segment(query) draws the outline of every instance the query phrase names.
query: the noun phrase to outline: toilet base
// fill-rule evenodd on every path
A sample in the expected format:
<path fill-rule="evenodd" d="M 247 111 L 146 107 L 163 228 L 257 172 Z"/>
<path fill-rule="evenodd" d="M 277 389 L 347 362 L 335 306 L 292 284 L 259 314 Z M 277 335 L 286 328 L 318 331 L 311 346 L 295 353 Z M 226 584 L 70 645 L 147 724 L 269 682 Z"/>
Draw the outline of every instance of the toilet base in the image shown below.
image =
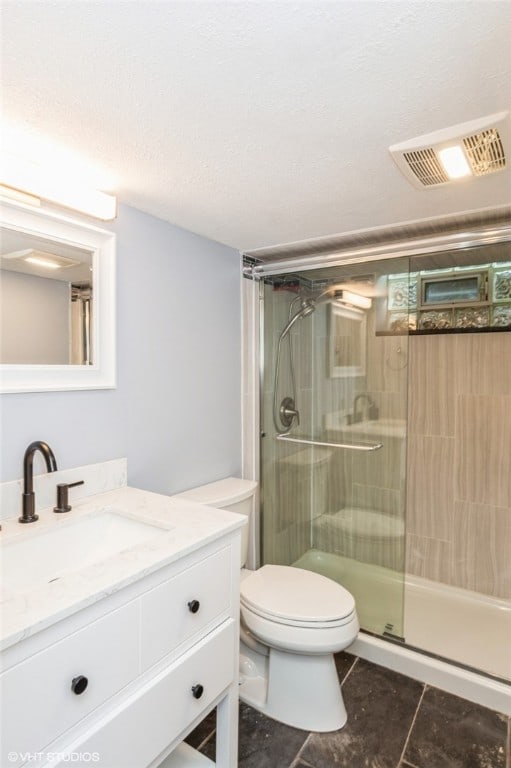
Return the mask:
<path fill-rule="evenodd" d="M 344 726 L 347 720 L 347 715 L 342 696 L 333 654 L 309 655 L 284 652 L 270 647 L 269 656 L 263 656 L 242 642 L 240 650 L 240 683 L 239 692 L 240 700 L 276 720 L 305 731 L 326 732 L 338 730 Z"/>

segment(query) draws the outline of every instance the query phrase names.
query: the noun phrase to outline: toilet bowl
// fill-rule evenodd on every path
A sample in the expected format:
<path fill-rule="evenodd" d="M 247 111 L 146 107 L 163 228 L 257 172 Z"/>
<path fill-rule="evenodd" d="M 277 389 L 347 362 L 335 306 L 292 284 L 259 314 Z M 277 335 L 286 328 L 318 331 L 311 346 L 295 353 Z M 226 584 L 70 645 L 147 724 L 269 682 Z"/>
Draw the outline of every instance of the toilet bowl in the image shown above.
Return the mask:
<path fill-rule="evenodd" d="M 348 647 L 356 638 L 359 628 L 354 598 L 347 590 L 332 580 L 313 572 L 289 566 L 267 564 L 254 571 L 244 570 L 247 555 L 249 526 L 246 526 L 242 543 L 240 603 L 240 699 L 260 711 L 279 721 L 303 730 L 324 732 L 340 729 L 347 719 L 333 654 Z M 178 497 L 246 514 L 250 523 L 257 484 L 251 481 L 229 478 L 183 493 Z"/>

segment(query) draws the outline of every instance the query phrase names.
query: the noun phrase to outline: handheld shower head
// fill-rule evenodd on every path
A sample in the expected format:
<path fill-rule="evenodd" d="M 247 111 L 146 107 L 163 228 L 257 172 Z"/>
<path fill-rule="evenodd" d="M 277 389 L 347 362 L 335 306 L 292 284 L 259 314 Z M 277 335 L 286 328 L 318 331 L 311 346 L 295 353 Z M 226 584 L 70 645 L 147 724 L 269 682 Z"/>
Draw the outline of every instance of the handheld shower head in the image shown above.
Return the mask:
<path fill-rule="evenodd" d="M 289 430 L 295 418 L 299 424 L 299 413 L 295 406 L 295 384 L 291 337 L 288 337 L 290 357 L 290 367 L 293 396 L 284 398 L 279 413 L 277 407 L 277 398 L 279 375 L 281 348 L 282 342 L 297 321 L 313 313 L 316 307 L 316 303 L 313 299 L 309 298 L 301 301 L 300 307 L 290 319 L 280 334 L 277 346 L 277 353 L 274 378 L 273 407 L 273 413 L 274 425 L 279 433 Z"/>
<path fill-rule="evenodd" d="M 281 333 L 279 339 L 279 343 L 287 335 L 297 320 L 301 319 L 309 315 L 316 310 L 316 303 L 313 299 L 309 298 L 302 301 L 301 307 L 290 319 L 287 324 L 283 329 Z"/>

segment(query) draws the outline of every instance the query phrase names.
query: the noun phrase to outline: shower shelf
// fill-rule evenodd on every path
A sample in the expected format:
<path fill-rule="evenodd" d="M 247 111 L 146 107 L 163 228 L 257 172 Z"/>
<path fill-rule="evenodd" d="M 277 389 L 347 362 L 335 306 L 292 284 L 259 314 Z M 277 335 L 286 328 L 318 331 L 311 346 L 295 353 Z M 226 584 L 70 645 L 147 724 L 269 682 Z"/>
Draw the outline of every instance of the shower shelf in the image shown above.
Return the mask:
<path fill-rule="evenodd" d="M 429 329 L 407 330 L 394 331 L 390 330 L 379 330 L 375 332 L 375 337 L 392 336 L 416 336 L 448 334 L 490 333 L 511 332 L 511 325 L 509 326 L 475 327 L 467 328 L 457 328 Z"/>
<path fill-rule="evenodd" d="M 286 434 L 277 434 L 275 439 L 282 441 L 309 445 L 316 446 L 336 448 L 360 451 L 375 451 L 381 449 L 384 445 L 381 443 L 374 443 L 360 442 L 344 443 L 320 441 L 290 436 Z"/>

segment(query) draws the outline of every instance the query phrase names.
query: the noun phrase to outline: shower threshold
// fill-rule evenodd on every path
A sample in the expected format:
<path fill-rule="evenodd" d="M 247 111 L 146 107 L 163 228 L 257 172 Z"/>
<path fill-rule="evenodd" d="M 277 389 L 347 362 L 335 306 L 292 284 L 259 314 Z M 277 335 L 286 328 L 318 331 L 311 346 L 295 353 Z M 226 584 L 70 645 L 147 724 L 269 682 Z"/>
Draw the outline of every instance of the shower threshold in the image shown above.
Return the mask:
<path fill-rule="evenodd" d="M 320 573 L 339 582 L 355 596 L 361 627 L 374 635 L 402 637 L 408 646 L 494 677 L 511 683 L 511 602 L 453 587 L 319 550 L 310 549 L 292 565 Z M 399 648 L 399 644 L 379 640 L 392 648 Z"/>

